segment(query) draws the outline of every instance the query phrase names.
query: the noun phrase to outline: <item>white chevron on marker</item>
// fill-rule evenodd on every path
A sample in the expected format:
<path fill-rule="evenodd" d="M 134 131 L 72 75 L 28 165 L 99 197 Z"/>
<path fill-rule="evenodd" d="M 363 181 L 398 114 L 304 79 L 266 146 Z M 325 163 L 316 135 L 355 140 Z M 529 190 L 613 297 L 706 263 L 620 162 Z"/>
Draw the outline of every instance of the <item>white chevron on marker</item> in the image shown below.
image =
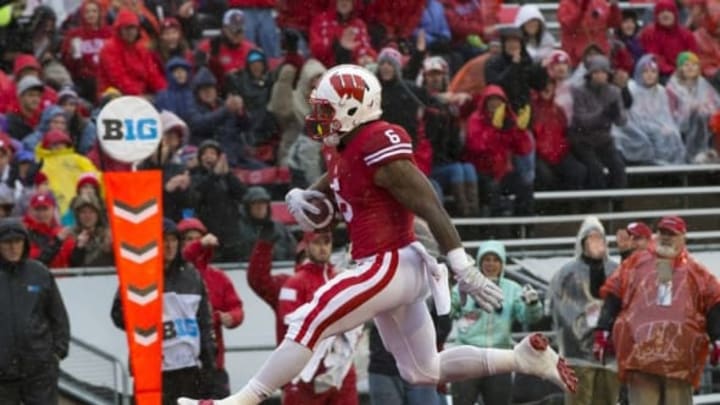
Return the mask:
<path fill-rule="evenodd" d="M 141 345 L 145 346 L 149 346 L 155 342 L 156 342 L 158 338 L 158 334 L 154 326 L 149 332 L 151 333 L 144 333 L 147 331 L 142 331 L 136 328 L 134 334 L 134 338 L 135 342 Z"/>
<path fill-rule="evenodd" d="M 133 207 L 116 200 L 113 206 L 113 211 L 115 215 L 129 222 L 136 224 L 140 223 L 151 217 L 159 212 L 159 207 L 156 199 L 152 199 L 138 207 Z"/>
<path fill-rule="evenodd" d="M 125 243 L 121 243 L 120 249 L 120 253 L 121 257 L 136 263 L 137 264 L 142 264 L 153 258 L 157 256 L 159 251 L 156 243 L 154 242 L 140 248 L 135 248 L 135 247 Z"/>
<path fill-rule="evenodd" d="M 135 288 L 132 286 L 128 286 L 128 299 L 133 302 L 139 305 L 143 306 L 151 302 L 156 299 L 159 295 L 159 293 L 156 285 L 154 284 L 149 287 L 142 289 Z"/>

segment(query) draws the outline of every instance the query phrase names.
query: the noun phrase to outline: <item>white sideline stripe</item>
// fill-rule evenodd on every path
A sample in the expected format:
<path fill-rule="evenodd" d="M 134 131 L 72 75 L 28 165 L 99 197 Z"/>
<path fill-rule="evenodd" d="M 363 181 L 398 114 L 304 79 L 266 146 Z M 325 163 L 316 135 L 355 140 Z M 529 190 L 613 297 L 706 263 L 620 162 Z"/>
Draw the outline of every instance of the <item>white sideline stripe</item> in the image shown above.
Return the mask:
<path fill-rule="evenodd" d="M 365 161 L 371 160 L 380 155 L 386 152 L 389 152 L 396 149 L 401 148 L 407 148 L 412 149 L 412 145 L 408 143 L 401 143 L 384 148 L 369 155 L 364 157 Z"/>
<path fill-rule="evenodd" d="M 350 299 L 374 287 L 385 275 L 389 271 L 392 258 L 392 252 L 388 252 L 383 255 L 382 259 L 382 264 L 373 277 L 366 281 L 360 284 L 354 285 L 333 296 L 324 309 L 315 318 L 308 328 L 300 344 L 307 345 L 315 332 L 317 327 L 340 307 Z M 315 308 L 319 303 L 319 298 L 328 290 L 349 277 L 356 277 L 368 270 L 376 263 L 377 259 L 365 264 L 352 271 L 346 271 L 337 276 L 318 290 L 314 295 L 310 308 Z"/>
<path fill-rule="evenodd" d="M 400 149 L 395 151 L 389 152 L 377 157 L 370 161 L 366 161 L 367 166 L 368 165 L 372 165 L 376 163 L 380 162 L 389 157 L 397 155 L 408 155 L 412 156 L 413 152 L 412 153 L 412 149 Z"/>

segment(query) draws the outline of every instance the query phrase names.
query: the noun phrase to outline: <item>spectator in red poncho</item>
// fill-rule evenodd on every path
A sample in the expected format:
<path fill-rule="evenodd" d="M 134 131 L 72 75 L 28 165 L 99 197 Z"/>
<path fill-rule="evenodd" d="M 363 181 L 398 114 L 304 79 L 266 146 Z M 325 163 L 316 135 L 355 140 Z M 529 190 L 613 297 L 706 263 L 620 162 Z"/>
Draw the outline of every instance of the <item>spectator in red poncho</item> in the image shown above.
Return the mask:
<path fill-rule="evenodd" d="M 100 5 L 96 0 L 85 0 L 81 6 L 81 18 L 80 25 L 67 31 L 64 38 L 61 50 L 63 64 L 69 70 L 81 96 L 88 100 L 95 101 L 97 93 L 97 85 L 96 78 L 98 74 L 100 52 L 104 44 L 112 35 L 112 29 L 106 25 Z"/>
<path fill-rule="evenodd" d="M 581 189 L 585 181 L 586 169 L 570 152 L 570 146 L 566 137 L 566 133 L 569 123 L 563 109 L 556 103 L 555 92 L 556 85 L 553 80 L 549 80 L 545 88 L 541 91 L 532 93 L 532 108 L 537 117 L 542 117 L 533 122 L 532 128 L 535 138 L 537 156 L 536 163 L 536 183 L 540 189 L 548 189 L 552 190 L 563 189 L 576 190 Z"/>
<path fill-rule="evenodd" d="M 214 250 L 218 243 L 217 237 L 208 233 L 203 223 L 195 218 L 188 218 L 180 221 L 178 225 L 178 231 L 181 237 L 182 254 L 183 258 L 195 266 L 203 279 L 207 288 L 210 302 L 213 312 L 213 326 L 217 347 L 216 361 L 217 369 L 212 370 L 212 397 L 221 398 L 229 395 L 229 378 L 224 366 L 225 350 L 223 335 L 223 326 L 228 329 L 234 329 L 242 323 L 244 318 L 243 304 L 228 276 L 221 270 L 210 265 Z"/>
<path fill-rule="evenodd" d="M 659 0 L 656 4 L 654 9 L 655 21 L 641 30 L 639 37 L 640 43 L 646 53 L 651 53 L 655 55 L 661 76 L 663 84 L 675 70 L 675 64 L 678 54 L 685 51 L 690 51 L 695 52 L 698 48 L 692 33 L 680 24 L 678 10 L 674 0 Z"/>
<path fill-rule="evenodd" d="M 101 94 L 109 87 L 116 87 L 122 94 L 136 96 L 153 94 L 165 88 L 166 84 L 165 77 L 158 68 L 149 50 L 138 43 L 140 21 L 136 14 L 127 10 L 120 10 L 113 26 L 113 36 L 106 42 L 101 51 L 98 75 L 98 90 Z"/>
<path fill-rule="evenodd" d="M 37 193 L 31 197 L 28 211 L 24 216 L 23 221 L 29 233 L 30 241 L 30 258 L 37 260 L 52 268 L 64 268 L 69 267 L 69 261 L 74 245 L 70 228 L 63 228 L 59 225 L 56 215 L 56 204 L 52 196 L 46 193 Z"/>
<path fill-rule="evenodd" d="M 337 0 L 332 2 L 327 10 L 313 19 L 310 31 L 310 52 L 327 67 L 345 63 L 359 63 L 367 56 L 375 57 L 375 52 L 371 46 L 365 22 L 357 16 L 355 0 Z"/>
<path fill-rule="evenodd" d="M 234 9 L 226 11 L 223 17 L 223 24 L 220 36 L 202 41 L 196 48 L 203 53 L 207 62 L 209 68 L 215 77 L 219 80 L 221 85 L 226 75 L 237 70 L 241 70 L 245 68 L 247 56 L 251 49 L 256 48 L 255 44 L 244 38 L 245 21 L 245 17 L 242 11 Z"/>
<path fill-rule="evenodd" d="M 622 19 L 620 10 L 617 0 L 566 0 L 560 0 L 557 16 L 561 29 L 561 41 L 563 49 L 570 55 L 573 66 L 577 65 L 581 60 L 584 51 L 589 44 L 593 43 L 597 45 L 605 55 L 609 54 L 608 29 L 619 27 Z"/>
<path fill-rule="evenodd" d="M 697 55 L 701 62 L 701 68 L 703 76 L 710 81 L 718 92 L 720 92 L 720 15 L 709 15 L 704 19 L 704 23 L 694 32 L 694 38 L 698 46 Z"/>

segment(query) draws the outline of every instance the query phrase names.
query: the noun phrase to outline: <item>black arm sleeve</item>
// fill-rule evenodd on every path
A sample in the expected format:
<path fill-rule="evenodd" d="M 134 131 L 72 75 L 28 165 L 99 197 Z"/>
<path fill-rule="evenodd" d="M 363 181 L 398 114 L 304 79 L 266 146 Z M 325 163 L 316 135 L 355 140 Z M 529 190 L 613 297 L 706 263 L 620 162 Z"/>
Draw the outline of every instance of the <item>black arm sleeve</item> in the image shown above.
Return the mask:
<path fill-rule="evenodd" d="M 714 306 L 708 311 L 707 318 L 707 332 L 712 342 L 720 339 L 720 303 Z"/>
<path fill-rule="evenodd" d="M 111 313 L 111 318 L 115 326 L 123 331 L 125 329 L 124 320 L 123 310 L 120 295 L 118 290 L 115 295 L 112 306 Z"/>
<path fill-rule="evenodd" d="M 610 294 L 605 298 L 596 329 L 600 330 L 611 331 L 616 318 L 621 309 L 622 303 L 620 299 L 616 295 Z"/>
<path fill-rule="evenodd" d="M 590 292 L 592 296 L 596 298 L 600 298 L 600 289 L 605 282 L 605 274 L 604 263 L 602 259 L 592 259 L 583 257 L 583 260 L 589 265 L 590 277 Z"/>

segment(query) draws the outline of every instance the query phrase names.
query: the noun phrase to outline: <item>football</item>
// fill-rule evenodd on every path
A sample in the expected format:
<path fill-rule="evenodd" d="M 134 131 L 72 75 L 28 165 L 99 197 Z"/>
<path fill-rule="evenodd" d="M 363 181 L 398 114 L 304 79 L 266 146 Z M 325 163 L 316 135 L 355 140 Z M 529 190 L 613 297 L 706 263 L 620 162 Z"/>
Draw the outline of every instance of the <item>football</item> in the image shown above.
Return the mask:
<path fill-rule="evenodd" d="M 309 202 L 321 211 L 317 214 L 305 211 L 306 216 L 313 224 L 316 230 L 323 230 L 328 228 L 332 224 L 335 214 L 335 210 L 332 201 L 328 198 L 313 198 L 308 201 Z"/>

